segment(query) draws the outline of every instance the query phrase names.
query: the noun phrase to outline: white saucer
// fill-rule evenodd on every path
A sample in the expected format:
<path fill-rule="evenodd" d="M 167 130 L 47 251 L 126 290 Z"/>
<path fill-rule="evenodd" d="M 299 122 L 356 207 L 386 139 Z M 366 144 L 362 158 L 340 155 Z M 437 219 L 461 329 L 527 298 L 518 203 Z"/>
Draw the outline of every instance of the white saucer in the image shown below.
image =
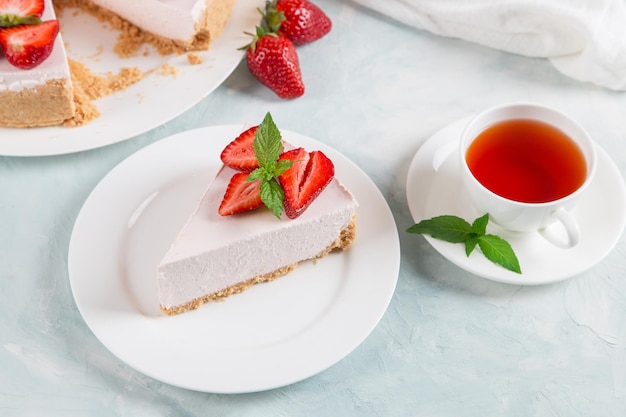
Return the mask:
<path fill-rule="evenodd" d="M 620 238 L 626 223 L 626 187 L 618 169 L 606 152 L 598 146 L 598 166 L 595 178 L 580 202 L 572 212 L 577 220 L 581 231 L 581 242 L 572 249 L 564 249 L 554 246 L 538 233 L 518 233 L 505 231 L 490 223 L 487 233 L 495 233 L 507 240 L 516 252 L 522 269 L 522 274 L 513 273 L 490 262 L 477 250 L 467 257 L 463 245 L 450 243 L 424 236 L 435 249 L 454 264 L 476 275 L 499 282 L 521 285 L 546 284 L 566 279 L 581 273 L 595 265 L 608 254 Z M 410 211 L 415 222 L 443 214 L 456 215 L 471 222 L 484 213 L 478 213 L 469 201 L 461 187 L 459 175 L 457 143 L 462 130 L 470 118 L 466 118 L 449 125 L 432 136 L 417 151 L 408 170 L 407 185 L 407 198 Z"/>

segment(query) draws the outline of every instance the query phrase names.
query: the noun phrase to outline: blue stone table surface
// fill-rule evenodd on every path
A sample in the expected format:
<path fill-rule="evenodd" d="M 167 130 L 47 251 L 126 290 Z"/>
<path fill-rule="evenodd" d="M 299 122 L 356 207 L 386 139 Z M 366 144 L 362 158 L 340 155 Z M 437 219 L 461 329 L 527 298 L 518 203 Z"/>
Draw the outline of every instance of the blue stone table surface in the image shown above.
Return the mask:
<path fill-rule="evenodd" d="M 405 183 L 410 161 L 422 143 L 444 126 L 492 105 L 513 101 L 532 101 L 554 106 L 575 117 L 612 157 L 623 177 L 626 173 L 626 95 L 565 77 L 544 59 L 512 55 L 459 40 L 438 37 L 395 22 L 348 1 L 317 0 L 334 22 L 333 30 L 325 39 L 298 49 L 307 90 L 304 96 L 292 101 L 281 100 L 255 80 L 242 62 L 218 89 L 182 115 L 150 131 L 117 144 L 68 155 L 33 157 L 0 156 L 0 416 L 154 417 L 165 416 L 626 416 L 626 238 L 622 235 L 614 249 L 596 266 L 566 281 L 540 286 L 519 286 L 493 282 L 471 274 L 447 261 L 421 237 L 404 233 L 413 222 L 406 202 Z M 301 382 L 268 391 L 230 395 L 197 392 L 175 387 L 143 375 L 118 359 L 97 340 L 78 312 L 69 284 L 67 260 L 71 231 L 82 205 L 99 180 L 129 155 L 172 134 L 203 126 L 260 121 L 269 110 L 282 128 L 311 136 L 334 147 L 360 166 L 381 190 L 393 213 L 401 245 L 401 265 L 396 289 L 386 314 L 365 341 L 339 363 Z"/>

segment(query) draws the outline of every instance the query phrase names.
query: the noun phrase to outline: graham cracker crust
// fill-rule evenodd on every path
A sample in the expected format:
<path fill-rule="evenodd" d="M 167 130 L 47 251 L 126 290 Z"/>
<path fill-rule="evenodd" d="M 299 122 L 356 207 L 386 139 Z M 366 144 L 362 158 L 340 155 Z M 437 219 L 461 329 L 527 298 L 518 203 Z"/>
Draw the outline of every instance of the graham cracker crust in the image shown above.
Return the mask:
<path fill-rule="evenodd" d="M 48 81 L 44 84 L 29 88 L 25 88 L 20 91 L 10 91 L 6 90 L 0 92 L 0 125 L 10 127 L 16 127 L 20 128 L 58 125 L 74 115 L 75 106 L 72 94 L 72 87 L 69 79 L 56 79 Z"/>
<path fill-rule="evenodd" d="M 237 284 L 193 300 L 187 303 L 173 307 L 167 308 L 161 305 L 160 308 L 162 312 L 170 316 L 175 315 L 196 309 L 205 303 L 222 300 L 234 294 L 241 293 L 253 285 L 272 281 L 291 272 L 297 267 L 298 263 L 282 267 L 270 273 L 254 277 Z M 340 233 L 339 237 L 329 246 L 311 259 L 318 259 L 323 257 L 332 251 L 337 250 L 344 250 L 351 246 L 356 237 L 357 227 L 355 214 L 348 225 Z"/>

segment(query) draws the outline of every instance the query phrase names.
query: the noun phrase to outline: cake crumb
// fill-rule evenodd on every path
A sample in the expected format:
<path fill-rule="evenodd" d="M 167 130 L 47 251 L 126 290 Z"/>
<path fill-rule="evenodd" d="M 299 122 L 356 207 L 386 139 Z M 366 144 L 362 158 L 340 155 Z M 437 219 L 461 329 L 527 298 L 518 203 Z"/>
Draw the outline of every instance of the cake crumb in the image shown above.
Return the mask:
<path fill-rule="evenodd" d="M 125 89 L 143 79 L 145 74 L 137 68 L 122 68 L 118 74 L 108 73 L 104 76 L 97 75 L 93 73 L 83 64 L 71 59 L 68 59 L 72 81 L 74 88 L 74 100 L 76 108 L 76 115 L 72 118 L 65 121 L 64 125 L 70 127 L 74 127 L 83 125 L 100 116 L 100 113 L 92 101 Z"/>
<path fill-rule="evenodd" d="M 91 100 L 95 100 L 111 94 L 125 89 L 143 79 L 145 75 L 142 71 L 135 67 L 128 67 L 122 68 L 116 75 L 110 72 L 103 76 L 97 75 L 93 73 L 83 64 L 69 58 L 70 71 L 74 82 L 79 85 Z"/>
<path fill-rule="evenodd" d="M 74 82 L 73 85 L 73 98 L 75 105 L 75 113 L 73 117 L 64 121 L 62 126 L 69 127 L 75 127 L 82 126 L 97 118 L 101 115 L 97 107 L 92 102 L 79 84 Z"/>
<path fill-rule="evenodd" d="M 170 75 L 176 77 L 178 74 L 178 69 L 175 67 L 167 63 L 163 63 L 156 71 L 157 74 L 163 76 L 168 76 Z"/>
<path fill-rule="evenodd" d="M 194 65 L 198 65 L 203 63 L 203 61 L 200 55 L 196 53 L 192 52 L 188 52 L 190 53 L 187 53 L 187 60 L 189 64 Z"/>

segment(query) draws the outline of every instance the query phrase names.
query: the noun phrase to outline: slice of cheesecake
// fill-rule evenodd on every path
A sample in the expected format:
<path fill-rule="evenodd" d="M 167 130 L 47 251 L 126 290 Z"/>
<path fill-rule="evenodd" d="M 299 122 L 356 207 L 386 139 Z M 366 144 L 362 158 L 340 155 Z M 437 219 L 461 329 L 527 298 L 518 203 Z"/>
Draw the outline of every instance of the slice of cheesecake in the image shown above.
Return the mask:
<path fill-rule="evenodd" d="M 53 49 L 49 57 L 35 68 L 25 70 L 11 65 L 7 59 L 0 54 L 0 126 L 17 127 L 28 127 L 57 125 L 73 116 L 75 109 L 69 68 L 61 34 L 59 33 L 55 39 Z M 45 0 L 45 8 L 42 17 L 44 21 L 57 19 L 50 0 Z"/>
<path fill-rule="evenodd" d="M 322 257 L 335 249 L 345 249 L 354 241 L 356 233 L 356 215 L 358 204 L 354 197 L 337 178 L 333 178 L 303 213 L 294 219 L 287 218 L 284 211 L 279 220 L 267 207 L 224 217 L 217 212 L 231 178 L 239 171 L 223 166 L 207 189 L 195 210 L 158 266 L 157 289 L 161 310 L 170 315 L 181 313 L 213 300 L 221 299 L 242 291 L 256 283 L 270 281 L 291 271 L 301 261 Z"/>

